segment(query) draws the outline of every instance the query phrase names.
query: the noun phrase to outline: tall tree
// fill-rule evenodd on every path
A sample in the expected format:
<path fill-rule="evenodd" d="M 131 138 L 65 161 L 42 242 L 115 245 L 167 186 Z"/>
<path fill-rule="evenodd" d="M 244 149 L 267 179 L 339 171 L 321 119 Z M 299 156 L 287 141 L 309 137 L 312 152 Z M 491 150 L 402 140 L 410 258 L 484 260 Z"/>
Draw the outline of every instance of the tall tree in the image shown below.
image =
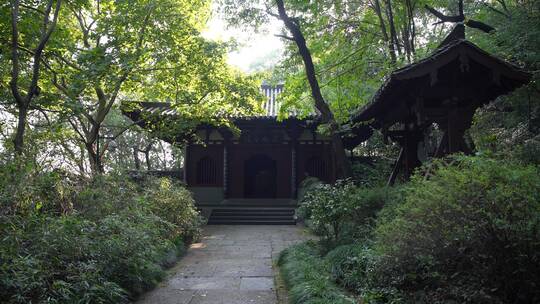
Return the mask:
<path fill-rule="evenodd" d="M 304 70 L 310 89 L 311 96 L 314 106 L 320 114 L 322 122 L 328 126 L 327 131 L 332 140 L 335 164 L 334 164 L 339 177 L 344 178 L 351 176 L 352 172 L 350 162 L 346 155 L 341 137 L 339 133 L 339 125 L 334 116 L 333 112 L 324 98 L 317 78 L 316 71 L 312 56 L 305 37 L 301 29 L 301 17 L 291 16 L 283 0 L 255 1 L 239 1 L 225 0 L 221 3 L 224 11 L 229 17 L 229 22 L 235 24 L 239 24 L 243 23 L 250 24 L 256 27 L 267 21 L 269 16 L 277 18 L 282 21 L 288 33 L 279 36 L 294 43 L 296 47 L 297 53 L 303 62 Z M 235 18 L 231 16 L 243 16 L 240 18 Z"/>
<path fill-rule="evenodd" d="M 210 2 L 206 0 L 165 0 L 161 1 L 139 0 L 135 1 L 89 0 L 81 5 L 71 7 L 67 21 L 63 25 L 63 38 L 47 58 L 47 67 L 51 81 L 65 101 L 63 108 L 68 110 L 65 116 L 85 148 L 93 174 L 104 172 L 103 157 L 111 142 L 123 133 L 129 126 L 117 130 L 113 133 L 102 129 L 107 117 L 113 108 L 119 105 L 119 99 L 154 100 L 170 100 L 181 111 L 193 114 L 197 108 L 207 109 L 206 102 L 218 100 L 217 94 L 223 98 L 226 87 L 236 80 L 225 65 L 224 56 L 226 46 L 204 40 L 199 34 L 209 16 Z M 251 90 L 243 104 L 248 104 L 254 98 Z M 241 79 L 240 84 L 249 84 Z"/>
<path fill-rule="evenodd" d="M 28 113 L 31 108 L 33 99 L 40 94 L 39 80 L 41 72 L 43 52 L 57 24 L 60 11 L 62 4 L 62 0 L 34 1 L 28 1 L 12 0 L 10 8 L 11 32 L 11 39 L 10 43 L 11 51 L 11 74 L 10 87 L 17 110 L 17 116 L 18 120 L 13 139 L 14 150 L 17 155 L 22 155 L 24 147 L 24 138 L 27 122 Z M 39 21 L 39 30 L 33 30 Z M 21 30 L 21 24 L 26 25 Z"/>
<path fill-rule="evenodd" d="M 268 12 L 282 20 L 285 26 L 292 35 L 292 39 L 298 47 L 298 51 L 304 64 L 306 76 L 308 80 L 311 90 L 311 95 L 320 114 L 323 122 L 329 126 L 328 131 L 331 136 L 335 160 L 335 165 L 339 177 L 345 178 L 352 176 L 352 171 L 350 161 L 346 155 L 341 136 L 339 132 L 339 126 L 329 106 L 323 97 L 316 74 L 315 68 L 311 54 L 308 47 L 304 36 L 301 31 L 299 22 L 287 14 L 283 0 L 275 0 L 278 11 L 278 15 Z M 291 40 L 288 36 L 285 38 Z"/>

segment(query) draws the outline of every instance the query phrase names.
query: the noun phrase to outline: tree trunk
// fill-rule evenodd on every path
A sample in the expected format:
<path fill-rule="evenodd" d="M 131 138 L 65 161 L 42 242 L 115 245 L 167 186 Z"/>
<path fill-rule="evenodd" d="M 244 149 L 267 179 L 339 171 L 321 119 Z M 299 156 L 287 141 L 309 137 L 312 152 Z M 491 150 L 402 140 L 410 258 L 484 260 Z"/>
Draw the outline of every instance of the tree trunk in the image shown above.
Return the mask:
<path fill-rule="evenodd" d="M 104 173 L 104 169 L 100 159 L 101 157 L 100 153 L 94 148 L 94 144 L 92 143 L 85 143 L 85 147 L 89 157 L 90 166 L 92 174 L 93 175 L 98 175 Z"/>
<path fill-rule="evenodd" d="M 322 95 L 318 81 L 316 77 L 315 69 L 312 58 L 305 39 L 301 31 L 297 22 L 292 20 L 287 14 L 284 5 L 283 0 L 275 0 L 278 7 L 279 17 L 284 23 L 287 28 L 291 33 L 296 44 L 303 61 L 308 81 L 310 85 L 312 98 L 314 99 L 316 108 L 320 111 L 322 122 L 328 124 L 330 133 L 332 140 L 333 151 L 335 156 L 335 167 L 337 171 L 337 176 L 341 178 L 346 178 L 352 176 L 352 171 L 350 162 L 346 155 L 341 137 L 338 132 L 339 127 L 330 108 L 324 99 Z"/>
<path fill-rule="evenodd" d="M 396 56 L 393 43 L 389 38 L 384 20 L 382 13 L 380 4 L 379 0 L 374 0 L 374 4 L 373 2 L 375 13 L 377 14 L 379 21 L 382 35 L 384 40 L 388 47 L 389 54 L 391 59 L 391 62 L 395 64 L 397 59 Z"/>
<path fill-rule="evenodd" d="M 18 118 L 18 122 L 16 131 L 15 135 L 13 139 L 14 149 L 16 155 L 22 155 L 24 147 L 24 137 L 28 112 L 28 108 L 24 106 L 23 106 L 19 108 Z"/>
<path fill-rule="evenodd" d="M 133 155 L 134 159 L 135 167 L 136 170 L 140 170 L 140 161 L 138 153 L 139 151 L 138 147 L 134 147 L 133 150 Z"/>
<path fill-rule="evenodd" d="M 412 56 L 415 57 L 415 48 L 416 28 L 414 18 L 414 8 L 415 10 L 414 4 L 411 3 L 411 0 L 407 0 L 406 2 L 407 6 L 408 18 L 409 34 L 410 32 L 409 39 L 409 45 L 411 53 Z"/>
<path fill-rule="evenodd" d="M 151 166 L 150 151 L 152 150 L 148 149 L 144 151 L 145 155 L 145 159 L 148 172 L 149 171 L 151 170 Z"/>
<path fill-rule="evenodd" d="M 19 32 L 18 23 L 20 19 L 19 9 L 20 1 L 13 0 L 10 7 L 11 17 L 11 57 L 12 65 L 10 85 L 13 96 L 15 99 L 19 113 L 18 116 L 18 126 L 13 141 L 16 155 L 22 155 L 24 147 L 24 135 L 26 128 L 26 122 L 31 102 L 33 97 L 39 94 L 38 79 L 39 81 L 41 59 L 43 51 L 56 26 L 61 6 L 61 0 L 57 0 L 53 11 L 53 0 L 49 0 L 43 15 L 43 23 L 41 29 L 41 34 L 36 47 L 33 51 L 33 58 L 31 78 L 30 84 L 25 95 L 19 90 L 19 76 L 20 70 L 18 49 L 19 51 Z M 51 19 L 51 11 L 53 15 Z"/>
<path fill-rule="evenodd" d="M 387 15 L 389 23 L 390 33 L 391 39 L 390 39 L 393 45 L 393 50 L 397 50 L 398 54 L 401 54 L 401 47 L 400 47 L 396 29 L 394 21 L 394 19 L 392 7 L 391 0 L 386 0 L 387 11 Z"/>

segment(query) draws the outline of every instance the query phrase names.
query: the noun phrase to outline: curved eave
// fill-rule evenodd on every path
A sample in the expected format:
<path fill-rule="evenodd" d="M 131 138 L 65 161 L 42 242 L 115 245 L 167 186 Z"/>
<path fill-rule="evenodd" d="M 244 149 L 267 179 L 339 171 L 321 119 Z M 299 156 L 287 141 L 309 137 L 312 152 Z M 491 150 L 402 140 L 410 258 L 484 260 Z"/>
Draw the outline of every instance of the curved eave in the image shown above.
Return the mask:
<path fill-rule="evenodd" d="M 143 129 L 152 129 L 152 120 L 170 119 L 179 121 L 183 119 L 173 107 L 168 103 L 154 102 L 137 102 L 129 101 L 122 109 L 122 113 Z M 238 116 L 224 117 L 223 119 L 229 120 L 230 124 L 235 126 L 240 129 L 247 129 L 255 127 L 282 128 L 306 128 L 313 129 L 320 124 L 320 116 L 313 115 L 305 118 L 300 118 L 293 116 L 280 120 L 275 116 Z M 169 142 L 181 142 L 193 139 L 195 129 L 224 128 L 208 123 L 200 123 L 191 131 L 187 132 L 178 132 L 178 134 L 169 134 L 166 132 L 155 134 L 159 139 Z"/>
<path fill-rule="evenodd" d="M 462 63 L 473 65 L 477 69 L 482 70 L 479 66 L 491 72 L 482 74 L 484 79 L 472 79 L 460 78 L 454 85 L 464 93 L 469 92 L 465 99 L 475 99 L 475 105 L 479 106 L 493 100 L 499 96 L 506 94 L 529 82 L 532 75 L 515 66 L 489 54 L 467 40 L 457 40 L 446 45 L 437 50 L 429 57 L 395 71 L 390 75 L 376 93 L 371 102 L 353 116 L 352 121 L 356 122 L 373 120 L 377 121 L 375 125 L 380 127 L 383 123 L 389 123 L 398 121 L 409 114 L 407 112 L 411 105 L 411 99 L 428 94 L 435 95 L 435 90 L 452 92 L 453 87 L 443 86 L 437 84 L 438 73 L 442 70 L 447 69 L 451 66 L 455 69 Z M 486 92 L 480 92 L 474 88 L 481 82 Z M 440 98 L 438 102 L 442 103 L 444 99 Z M 409 95 L 404 95 L 405 91 Z"/>

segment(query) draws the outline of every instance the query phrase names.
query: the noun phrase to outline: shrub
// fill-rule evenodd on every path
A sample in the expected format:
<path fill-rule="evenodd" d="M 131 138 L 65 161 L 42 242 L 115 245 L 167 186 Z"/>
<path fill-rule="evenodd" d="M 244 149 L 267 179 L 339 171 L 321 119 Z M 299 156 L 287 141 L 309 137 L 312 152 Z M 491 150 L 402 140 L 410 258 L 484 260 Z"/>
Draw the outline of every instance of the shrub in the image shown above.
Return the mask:
<path fill-rule="evenodd" d="M 339 240 L 345 224 L 345 219 L 350 218 L 350 201 L 353 199 L 352 194 L 354 188 L 353 184 L 347 181 L 339 181 L 336 186 L 325 184 L 315 185 L 310 191 L 306 193 L 300 207 L 299 213 L 304 216 L 309 220 L 309 226 L 318 234 L 328 240 Z"/>
<path fill-rule="evenodd" d="M 143 199 L 154 214 L 167 221 L 174 224 L 176 227 L 175 235 L 181 236 L 184 242 L 189 243 L 199 238 L 201 233 L 200 228 L 203 221 L 195 207 L 195 203 L 190 192 L 184 187 L 178 183 L 173 183 L 169 178 L 152 178 L 145 183 L 148 190 L 144 193 Z"/>
<path fill-rule="evenodd" d="M 540 175 L 537 167 L 525 166 L 478 157 L 457 157 L 451 166 L 438 163 L 434 172 L 429 179 L 416 175 L 406 189 L 404 202 L 380 218 L 376 233 L 375 249 L 381 257 L 374 269 L 375 286 L 389 286 L 397 288 L 406 294 L 411 302 L 445 303 L 449 301 L 464 303 L 535 303 L 540 301 L 540 261 Z"/>
<path fill-rule="evenodd" d="M 152 287 L 164 276 L 164 268 L 171 266 L 183 252 L 185 241 L 192 241 L 199 232 L 200 218 L 187 189 L 166 179 L 153 179 L 141 186 L 120 175 L 100 176 L 88 181 L 67 179 L 58 172 L 40 174 L 30 171 L 10 178 L 17 183 L 0 183 L 0 191 L 6 212 L 0 215 L 0 300 L 7 303 L 123 303 Z M 9 170 L 0 167 L 0 173 L 9 176 Z M 22 196 L 21 188 L 33 190 Z M 66 206 L 67 201 L 71 209 L 58 209 L 57 206 Z M 18 189 L 12 195 L 5 189 Z M 22 198 L 27 199 L 23 205 L 18 200 Z"/>
<path fill-rule="evenodd" d="M 151 189 L 138 186 L 138 185 L 125 176 L 117 174 L 101 175 L 93 177 L 93 178 L 78 185 L 78 192 L 74 202 L 74 206 L 76 210 L 87 218 L 96 220 L 105 215 L 114 213 L 136 204 L 137 198 L 144 194 L 145 191 L 151 191 Z"/>
<path fill-rule="evenodd" d="M 19 214 L 27 214 L 37 212 L 55 214 L 64 214 L 73 211 L 73 196 L 76 192 L 75 182 L 72 177 L 60 170 L 49 172 L 39 172 L 33 164 L 20 161 L 14 161 L 6 164 L 0 163 L 0 215 Z"/>
<path fill-rule="evenodd" d="M 95 230 L 95 224 L 72 216 L 55 218 L 33 215 L 22 218 L 18 217 L 2 218 L 2 233 L 3 237 L 0 252 L 0 297 L 7 303 L 37 303 L 54 302 L 65 303 L 99 299 L 107 303 L 126 302 L 126 292 L 116 283 L 106 280 L 101 273 L 98 256 L 92 259 L 91 255 L 96 252 L 90 251 L 90 244 L 95 241 L 89 237 L 89 232 Z"/>
<path fill-rule="evenodd" d="M 327 263 L 333 280 L 339 285 L 349 290 L 360 297 L 364 303 L 403 303 L 402 295 L 399 290 L 392 286 L 378 286 L 374 273 L 381 257 L 371 248 L 371 244 L 361 243 L 354 244 L 344 245 L 337 247 L 328 253 L 324 258 Z"/>
<path fill-rule="evenodd" d="M 315 233 L 321 236 L 323 241 L 328 243 L 330 247 L 340 244 L 350 243 L 355 240 L 364 239 L 368 237 L 374 222 L 376 215 L 386 202 L 393 197 L 395 192 L 385 187 L 379 188 L 367 188 L 355 186 L 350 180 L 338 181 L 335 185 L 323 184 L 317 184 L 307 192 L 302 201 L 299 210 L 299 214 L 305 218 L 308 225 Z"/>
<path fill-rule="evenodd" d="M 296 304 L 306 303 L 313 304 L 318 303 L 348 304 L 356 303 L 353 299 L 349 297 L 333 283 L 332 283 L 326 266 L 324 262 L 318 254 L 318 251 L 314 243 L 309 242 L 290 247 L 281 253 L 278 263 L 280 267 L 280 271 L 288 288 L 291 303 Z"/>
<path fill-rule="evenodd" d="M 301 201 L 303 200 L 306 194 L 307 193 L 311 191 L 315 188 L 322 184 L 322 181 L 315 177 L 307 177 L 302 181 L 298 190 L 298 200 Z"/>
<path fill-rule="evenodd" d="M 325 258 L 329 266 L 332 279 L 342 286 L 350 290 L 357 291 L 368 285 L 365 281 L 370 270 L 369 268 L 374 258 L 374 255 L 369 247 L 363 244 L 350 244 L 337 247 L 328 253 Z"/>
<path fill-rule="evenodd" d="M 373 158 L 371 159 L 362 159 L 357 161 L 353 161 L 352 164 L 353 178 L 356 184 L 365 187 L 381 187 L 386 185 L 388 177 L 392 170 L 392 164 L 388 161 L 381 159 Z"/>

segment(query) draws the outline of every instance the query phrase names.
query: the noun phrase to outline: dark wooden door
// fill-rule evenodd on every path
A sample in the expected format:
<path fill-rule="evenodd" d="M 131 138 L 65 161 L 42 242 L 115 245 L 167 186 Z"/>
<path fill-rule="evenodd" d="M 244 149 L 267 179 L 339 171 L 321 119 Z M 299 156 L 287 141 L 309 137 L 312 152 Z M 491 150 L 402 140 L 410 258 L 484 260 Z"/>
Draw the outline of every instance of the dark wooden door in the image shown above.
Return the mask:
<path fill-rule="evenodd" d="M 261 154 L 253 156 L 246 161 L 244 169 L 245 184 L 244 189 L 246 198 L 275 198 L 277 190 L 277 180 L 276 176 L 277 170 L 276 165 L 276 161 L 265 155 Z"/>

